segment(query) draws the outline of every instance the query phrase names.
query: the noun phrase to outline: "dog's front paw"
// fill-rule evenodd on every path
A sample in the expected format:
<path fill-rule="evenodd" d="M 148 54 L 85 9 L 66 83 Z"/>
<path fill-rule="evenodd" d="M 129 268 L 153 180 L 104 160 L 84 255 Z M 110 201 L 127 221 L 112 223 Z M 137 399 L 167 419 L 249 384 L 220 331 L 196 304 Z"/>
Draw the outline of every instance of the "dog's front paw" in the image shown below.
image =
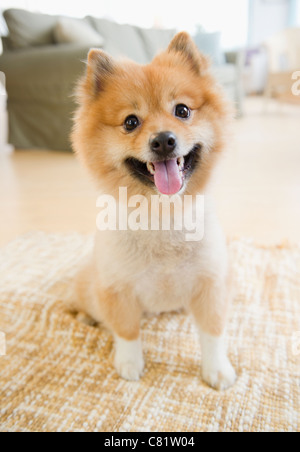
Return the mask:
<path fill-rule="evenodd" d="M 139 380 L 143 373 L 144 366 L 144 362 L 141 344 L 140 339 L 133 341 L 128 341 L 116 336 L 115 341 L 115 352 L 114 365 L 117 372 L 121 377 L 127 380 L 131 381 L 135 381 Z"/>
<path fill-rule="evenodd" d="M 116 370 L 120 377 L 121 377 L 126 380 L 131 381 L 138 381 L 142 375 L 144 367 L 144 363 L 143 361 L 135 362 L 131 361 L 125 362 L 115 360 L 115 366 Z"/>
<path fill-rule="evenodd" d="M 220 390 L 225 390 L 232 386 L 236 380 L 236 375 L 235 371 L 230 362 L 226 356 L 221 362 L 214 361 L 216 362 L 206 363 L 202 368 L 202 378 L 207 384 L 215 389 Z"/>

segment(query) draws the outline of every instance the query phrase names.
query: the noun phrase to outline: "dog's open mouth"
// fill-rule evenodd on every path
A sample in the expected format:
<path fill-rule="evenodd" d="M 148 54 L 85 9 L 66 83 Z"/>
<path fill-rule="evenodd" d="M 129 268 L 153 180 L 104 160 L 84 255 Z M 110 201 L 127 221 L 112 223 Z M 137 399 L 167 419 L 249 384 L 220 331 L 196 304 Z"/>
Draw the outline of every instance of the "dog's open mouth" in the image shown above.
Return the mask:
<path fill-rule="evenodd" d="M 150 162 L 150 161 L 146 163 L 134 158 L 128 158 L 125 163 L 135 177 L 137 177 L 144 183 L 148 185 L 155 185 L 159 192 L 163 194 L 172 195 L 178 193 L 183 186 L 185 180 L 191 176 L 196 167 L 199 162 L 200 158 L 201 145 L 195 145 L 189 154 L 184 157 L 178 157 L 165 160 Z"/>

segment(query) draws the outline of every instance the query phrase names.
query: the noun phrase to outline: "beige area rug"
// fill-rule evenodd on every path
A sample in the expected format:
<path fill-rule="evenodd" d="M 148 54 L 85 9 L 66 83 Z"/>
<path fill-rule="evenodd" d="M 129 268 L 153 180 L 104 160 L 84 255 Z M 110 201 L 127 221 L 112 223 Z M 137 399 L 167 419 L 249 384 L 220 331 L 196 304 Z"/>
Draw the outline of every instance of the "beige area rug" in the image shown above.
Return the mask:
<path fill-rule="evenodd" d="M 0 330 L 6 334 L 6 356 L 0 356 L 0 431 L 103 431 L 107 432 L 128 431 L 174 432 L 183 431 L 300 431 L 300 246 L 269 248 L 256 247 L 249 241 L 232 241 L 229 246 L 234 263 L 234 278 L 236 290 L 228 332 L 229 354 L 238 375 L 237 385 L 225 392 L 217 393 L 200 380 L 201 355 L 195 329 L 189 317 L 183 314 L 171 313 L 143 319 L 142 334 L 147 365 L 144 376 L 139 382 L 126 382 L 117 376 L 111 364 L 112 338 L 106 330 L 80 324 L 61 302 L 84 256 L 91 248 L 93 239 L 75 234 L 66 236 L 32 233 L 11 243 L 0 252 Z"/>

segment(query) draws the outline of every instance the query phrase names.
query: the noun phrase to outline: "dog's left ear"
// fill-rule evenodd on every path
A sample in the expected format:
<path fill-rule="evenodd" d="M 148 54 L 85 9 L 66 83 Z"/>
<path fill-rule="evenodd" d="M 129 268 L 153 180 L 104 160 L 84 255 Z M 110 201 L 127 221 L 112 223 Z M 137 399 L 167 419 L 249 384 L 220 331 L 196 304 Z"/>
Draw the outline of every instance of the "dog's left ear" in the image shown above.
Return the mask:
<path fill-rule="evenodd" d="M 168 48 L 168 53 L 175 53 L 183 58 L 192 68 L 198 75 L 202 75 L 208 70 L 209 66 L 209 60 L 202 54 L 201 54 L 196 45 L 189 34 L 185 32 L 181 32 L 175 35 Z"/>

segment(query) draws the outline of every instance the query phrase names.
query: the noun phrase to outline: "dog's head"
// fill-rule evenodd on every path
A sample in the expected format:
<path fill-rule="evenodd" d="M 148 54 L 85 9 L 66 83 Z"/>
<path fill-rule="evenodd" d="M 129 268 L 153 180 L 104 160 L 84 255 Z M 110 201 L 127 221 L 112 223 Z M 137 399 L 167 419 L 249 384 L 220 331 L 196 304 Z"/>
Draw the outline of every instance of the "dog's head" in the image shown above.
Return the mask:
<path fill-rule="evenodd" d="M 104 189 L 109 193 L 114 193 L 120 186 L 127 187 L 130 194 L 140 194 L 147 195 L 159 192 L 164 194 L 187 193 L 193 194 L 202 191 L 208 180 L 216 161 L 217 156 L 223 148 L 228 122 L 232 114 L 221 89 L 209 73 L 208 61 L 199 51 L 189 35 L 185 33 L 178 33 L 172 41 L 167 50 L 155 57 L 150 64 L 143 66 L 130 61 L 117 62 L 102 50 L 93 49 L 89 52 L 86 77 L 80 82 L 78 89 L 78 100 L 80 105 L 75 117 L 72 139 L 74 149 Z"/>

